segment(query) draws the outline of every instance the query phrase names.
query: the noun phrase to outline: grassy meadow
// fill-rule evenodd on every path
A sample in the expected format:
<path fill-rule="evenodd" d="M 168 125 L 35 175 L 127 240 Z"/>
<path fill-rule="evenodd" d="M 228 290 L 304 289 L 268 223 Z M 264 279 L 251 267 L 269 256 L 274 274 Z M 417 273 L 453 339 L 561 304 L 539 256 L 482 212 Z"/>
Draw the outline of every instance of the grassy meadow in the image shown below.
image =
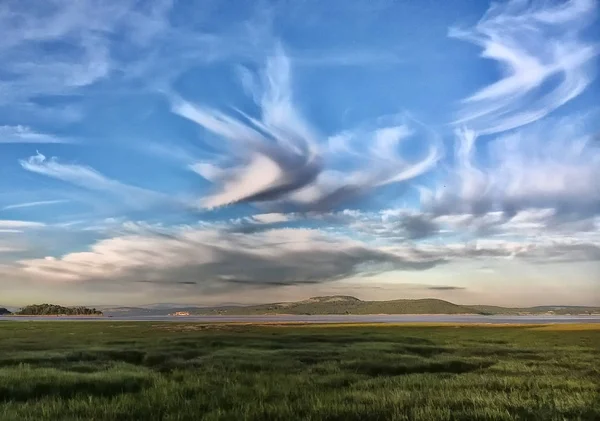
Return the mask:
<path fill-rule="evenodd" d="M 341 326 L 166 323 L 94 322 L 6 322 L 0 322 L 0 420 L 295 420 L 482 420 L 600 420 L 600 325 L 544 326 L 501 326 L 347 325 Z"/>

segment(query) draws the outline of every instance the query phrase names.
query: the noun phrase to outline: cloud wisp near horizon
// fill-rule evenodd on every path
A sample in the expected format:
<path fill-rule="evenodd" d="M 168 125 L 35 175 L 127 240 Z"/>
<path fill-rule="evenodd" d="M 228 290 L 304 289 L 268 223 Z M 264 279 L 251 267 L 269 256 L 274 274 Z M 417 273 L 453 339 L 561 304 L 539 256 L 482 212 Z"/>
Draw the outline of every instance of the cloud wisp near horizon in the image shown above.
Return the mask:
<path fill-rule="evenodd" d="M 292 300 L 327 294 L 355 295 L 367 299 L 435 297 L 465 304 L 532 305 L 600 305 L 600 84 L 596 78 L 600 48 L 598 5 L 594 0 L 535 2 L 520 0 L 427 6 L 418 2 L 248 2 L 234 9 L 221 2 L 133 1 L 51 1 L 41 6 L 11 0 L 0 8 L 0 59 L 0 305 L 21 305 L 42 300 L 73 304 L 141 304 L 162 301 L 206 304 Z"/>

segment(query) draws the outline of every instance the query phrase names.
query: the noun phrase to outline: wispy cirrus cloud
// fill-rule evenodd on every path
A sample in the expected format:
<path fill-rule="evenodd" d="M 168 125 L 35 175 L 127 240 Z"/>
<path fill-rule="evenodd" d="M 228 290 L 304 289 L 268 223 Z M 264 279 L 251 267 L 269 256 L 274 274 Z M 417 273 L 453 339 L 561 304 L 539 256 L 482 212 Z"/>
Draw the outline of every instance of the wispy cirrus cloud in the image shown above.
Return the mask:
<path fill-rule="evenodd" d="M 249 73 L 244 73 L 244 86 L 261 108 L 261 120 L 242 114 L 237 119 L 218 111 L 194 105 L 178 98 L 173 98 L 173 111 L 225 139 L 230 144 L 220 159 L 225 165 L 215 162 L 199 162 L 190 167 L 206 179 L 217 185 L 217 191 L 202 200 L 201 205 L 210 208 L 242 202 L 267 202 L 273 206 L 283 205 L 304 210 L 326 210 L 347 200 L 388 184 L 405 182 L 431 169 L 442 155 L 436 142 L 431 142 L 425 157 L 420 160 L 410 162 L 402 158 L 398 151 L 400 143 L 412 135 L 412 131 L 403 124 L 386 127 L 376 127 L 366 136 L 370 141 L 370 147 L 358 153 L 345 146 L 346 158 L 356 162 L 346 162 L 346 169 L 325 168 L 328 157 L 328 146 L 320 142 L 315 130 L 304 120 L 294 105 L 291 83 L 291 62 L 282 49 L 278 48 L 274 55 L 270 57 L 262 75 L 262 80 L 258 80 Z M 342 133 L 348 142 L 359 137 L 364 133 Z M 356 163 L 363 164 L 361 170 L 351 170 Z"/>
<path fill-rule="evenodd" d="M 0 126 L 0 144 L 5 143 L 30 143 L 34 144 L 57 143 L 73 143 L 73 141 L 69 139 L 49 134 L 37 132 L 29 127 L 20 125 L 14 126 Z"/>
<path fill-rule="evenodd" d="M 316 183 L 299 190 L 290 195 L 290 202 L 303 211 L 326 211 L 344 204 L 346 201 L 359 198 L 364 199 L 379 188 L 393 184 L 411 183 L 417 177 L 431 171 L 443 156 L 443 150 L 437 134 L 405 115 L 383 116 L 372 122 L 368 122 L 330 137 L 323 148 L 325 160 L 331 166 L 320 174 Z M 408 144 L 419 151 L 419 158 L 406 159 L 402 154 Z"/>
<path fill-rule="evenodd" d="M 35 207 L 42 206 L 60 204 L 67 203 L 69 200 L 64 200 L 51 200 L 39 201 L 20 203 L 11 205 L 3 206 L 0 210 L 6 210 L 19 209 Z"/>
<path fill-rule="evenodd" d="M 94 0 L 72 2 L 61 0 L 48 0 L 42 7 L 26 2 L 10 0 L 0 7 L 0 25 L 3 29 L 3 35 L 0 41 L 0 60 L 3 64 L 3 71 L 8 77 L 0 79 L 0 107 L 5 106 L 35 114 L 50 114 L 54 118 L 72 118 L 80 115 L 72 103 L 56 107 L 43 106 L 36 101 L 40 96 L 63 96 L 77 92 L 109 77 L 123 65 L 123 53 L 145 49 L 157 34 L 165 29 L 166 16 L 172 1 L 156 1 L 146 7 L 138 7 L 137 2 L 131 0 L 98 2 Z M 116 45 L 110 37 L 119 32 L 121 41 Z"/>
<path fill-rule="evenodd" d="M 165 195 L 146 189 L 126 184 L 114 179 L 109 178 L 92 168 L 87 166 L 76 164 L 61 163 L 55 158 L 48 159 L 42 154 L 38 152 L 38 154 L 19 161 L 22 168 L 33 173 L 63 181 L 85 189 L 108 194 L 117 199 L 128 206 L 135 208 L 144 208 L 148 206 L 152 203 L 165 203 L 167 199 Z"/>
<path fill-rule="evenodd" d="M 24 229 L 37 228 L 42 228 L 46 226 L 46 224 L 39 222 L 32 221 L 12 220 L 0 220 L 0 232 L 19 232 Z"/>
<path fill-rule="evenodd" d="M 487 143 L 484 151 L 487 155 L 486 165 L 481 165 L 475 154 L 478 145 L 476 132 L 468 129 L 458 130 L 456 136 L 455 164 L 448 173 L 443 187 L 438 185 L 435 191 L 422 188 L 422 205 L 437 214 L 457 213 L 482 214 L 494 211 L 502 211 L 512 215 L 519 211 L 531 208 L 552 209 L 561 214 L 584 217 L 600 213 L 600 191 L 597 182 L 600 176 L 600 146 L 586 130 L 585 124 L 580 124 L 577 118 L 569 118 L 544 121 L 508 134 L 499 136 Z"/>
<path fill-rule="evenodd" d="M 258 62 L 263 59 L 265 48 L 272 48 L 275 41 L 272 25 L 275 18 L 287 16 L 287 10 L 264 3 L 259 3 L 238 20 L 212 29 L 207 23 L 228 6 L 202 4 L 194 15 L 194 25 L 181 19 L 171 19 L 174 2 L 170 0 L 156 0 L 141 3 L 134 0 L 81 1 L 47 0 L 42 7 L 33 7 L 31 3 L 15 0 L 7 0 L 0 9 L 0 27 L 4 29 L 0 45 L 0 61 L 7 76 L 0 79 L 0 106 L 12 107 L 35 115 L 46 114 L 48 119 L 74 119 L 83 117 L 76 98 L 72 98 L 68 104 L 53 107 L 40 105 L 37 101 L 39 97 L 76 95 L 100 82 L 141 82 L 146 89 L 165 88 L 182 73 L 193 66 L 212 64 L 235 58 L 240 60 Z M 293 55 L 303 66 L 364 66 L 398 62 L 398 56 L 386 50 L 374 51 L 366 48 L 359 50 L 340 49 L 323 54 L 319 51 L 298 51 Z"/>
<path fill-rule="evenodd" d="M 504 74 L 500 80 L 482 89 L 464 100 L 456 124 L 466 125 L 480 134 L 492 134 L 516 128 L 540 119 L 580 95 L 592 81 L 596 73 L 595 59 L 600 50 L 596 41 L 587 41 L 583 33 L 587 25 L 593 21 L 597 7 L 596 0 L 573 0 L 557 3 L 514 0 L 505 3 L 494 3 L 483 17 L 472 29 L 450 28 L 449 36 L 477 44 L 483 48 L 482 57 L 496 61 L 500 64 Z"/>
<path fill-rule="evenodd" d="M 312 130 L 295 109 L 292 104 L 290 81 L 290 62 L 281 50 L 276 56 L 269 60 L 263 81 L 266 85 L 264 94 L 259 99 L 262 110 L 262 122 L 245 115 L 248 124 L 215 110 L 198 107 L 185 101 L 175 100 L 173 107 L 174 112 L 196 123 L 227 140 L 230 146 L 223 157 L 231 162 L 228 167 L 223 168 L 212 162 L 198 164 L 193 168 L 205 178 L 219 185 L 217 192 L 202 200 L 202 206 L 210 208 L 246 201 L 263 201 L 274 200 L 311 183 L 321 171 L 322 163 L 317 149 L 315 136 Z"/>

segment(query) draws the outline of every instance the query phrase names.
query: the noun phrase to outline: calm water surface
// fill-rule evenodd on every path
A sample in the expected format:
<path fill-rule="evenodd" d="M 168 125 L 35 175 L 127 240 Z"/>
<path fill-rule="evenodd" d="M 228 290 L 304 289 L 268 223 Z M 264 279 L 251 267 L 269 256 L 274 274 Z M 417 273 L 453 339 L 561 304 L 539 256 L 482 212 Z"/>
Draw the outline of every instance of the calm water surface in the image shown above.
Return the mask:
<path fill-rule="evenodd" d="M 0 321 L 122 321 L 175 322 L 290 322 L 315 323 L 448 323 L 531 324 L 566 323 L 600 323 L 600 316 L 550 316 L 546 315 L 534 316 L 493 316 L 471 315 L 316 315 L 312 316 L 298 315 L 280 315 L 276 316 L 182 316 L 178 317 L 170 316 L 123 316 L 101 317 L 48 317 L 24 316 L 20 317 L 0 316 Z"/>

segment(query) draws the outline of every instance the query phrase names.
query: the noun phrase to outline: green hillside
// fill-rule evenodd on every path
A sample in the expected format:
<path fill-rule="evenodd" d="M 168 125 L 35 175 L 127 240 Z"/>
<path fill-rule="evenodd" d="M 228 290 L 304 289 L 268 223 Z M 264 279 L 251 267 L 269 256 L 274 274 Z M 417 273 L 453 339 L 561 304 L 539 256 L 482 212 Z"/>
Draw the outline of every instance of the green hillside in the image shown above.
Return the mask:
<path fill-rule="evenodd" d="M 509 308 L 497 306 L 483 305 L 469 305 L 468 307 L 485 314 L 498 315 L 541 315 L 545 314 L 558 315 L 583 315 L 600 314 L 600 307 L 568 306 L 540 306 L 524 308 Z"/>
<path fill-rule="evenodd" d="M 327 296 L 323 297 L 314 297 L 304 301 L 277 303 L 249 306 L 223 307 L 205 308 L 196 310 L 193 314 L 204 315 L 254 315 L 277 314 L 312 315 L 334 315 L 353 314 L 357 315 L 376 314 L 481 314 L 481 311 L 475 310 L 469 307 L 457 305 L 443 300 L 435 299 L 402 300 L 380 301 L 364 301 L 348 296 Z"/>

